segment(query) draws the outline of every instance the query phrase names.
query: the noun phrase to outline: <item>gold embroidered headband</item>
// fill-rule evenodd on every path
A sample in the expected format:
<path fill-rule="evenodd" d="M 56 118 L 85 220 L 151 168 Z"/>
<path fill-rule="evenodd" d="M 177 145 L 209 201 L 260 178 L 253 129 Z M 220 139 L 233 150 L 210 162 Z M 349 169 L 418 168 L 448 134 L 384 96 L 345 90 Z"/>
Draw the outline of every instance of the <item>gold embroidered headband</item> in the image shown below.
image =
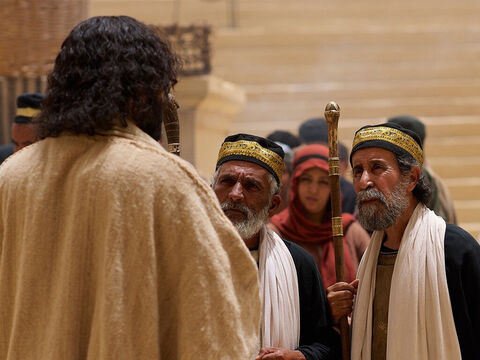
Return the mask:
<path fill-rule="evenodd" d="M 400 130 L 395 128 L 384 126 L 380 126 L 376 127 L 367 127 L 359 130 L 355 135 L 352 147 L 352 155 L 357 146 L 368 141 L 373 141 L 372 146 L 375 146 L 375 142 L 386 142 L 402 149 L 411 155 L 418 163 L 422 168 L 423 164 L 423 151 L 420 145 L 411 136 Z"/>
<path fill-rule="evenodd" d="M 39 114 L 40 113 L 40 109 L 28 108 L 17 108 L 16 112 L 16 116 L 31 117 L 33 117 Z"/>
<path fill-rule="evenodd" d="M 249 159 L 253 159 L 255 163 L 266 168 L 276 179 L 280 184 L 284 169 L 284 162 L 281 156 L 271 150 L 265 148 L 255 141 L 243 140 L 239 140 L 232 142 L 224 142 L 220 149 L 217 161 L 217 168 L 224 162 L 234 160 L 240 160 L 249 161 Z"/>

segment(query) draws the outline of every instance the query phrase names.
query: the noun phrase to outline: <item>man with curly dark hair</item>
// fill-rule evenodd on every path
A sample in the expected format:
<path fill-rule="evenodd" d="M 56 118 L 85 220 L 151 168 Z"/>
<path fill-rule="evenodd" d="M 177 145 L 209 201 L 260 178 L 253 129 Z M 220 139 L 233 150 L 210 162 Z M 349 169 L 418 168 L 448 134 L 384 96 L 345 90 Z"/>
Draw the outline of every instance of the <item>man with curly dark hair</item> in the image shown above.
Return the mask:
<path fill-rule="evenodd" d="M 260 305 L 256 267 L 241 239 L 218 205 L 215 195 L 190 164 L 164 150 L 158 142 L 162 121 L 161 114 L 173 86 L 177 81 L 178 59 L 153 29 L 129 17 L 93 17 L 77 25 L 63 43 L 50 76 L 47 93 L 37 123 L 40 140 L 12 156 L 0 169 L 0 358 L 5 360 L 54 359 L 247 359 L 253 352 L 258 340 Z"/>

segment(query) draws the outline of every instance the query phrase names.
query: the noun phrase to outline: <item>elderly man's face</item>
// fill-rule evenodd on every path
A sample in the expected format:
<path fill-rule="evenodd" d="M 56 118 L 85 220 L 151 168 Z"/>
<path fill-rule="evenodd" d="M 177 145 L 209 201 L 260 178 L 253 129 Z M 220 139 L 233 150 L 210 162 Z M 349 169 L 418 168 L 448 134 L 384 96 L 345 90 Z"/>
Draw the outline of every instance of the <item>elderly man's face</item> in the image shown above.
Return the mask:
<path fill-rule="evenodd" d="M 230 161 L 223 164 L 220 168 L 215 182 L 213 188 L 226 215 L 238 229 L 242 238 L 246 239 L 256 234 L 264 223 L 268 220 L 269 215 L 274 212 L 280 201 L 280 195 L 270 196 L 270 185 L 268 172 L 263 168 L 258 165 L 249 162 L 239 161 Z"/>
<path fill-rule="evenodd" d="M 353 184 L 357 193 L 357 203 L 359 214 L 359 220 L 362 226 L 368 230 L 372 231 L 377 230 L 384 230 L 392 226 L 400 215 L 408 208 L 408 188 L 411 184 L 406 177 L 402 175 L 395 157 L 394 153 L 384 149 L 371 147 L 359 150 L 354 153 L 352 157 L 353 175 Z"/>

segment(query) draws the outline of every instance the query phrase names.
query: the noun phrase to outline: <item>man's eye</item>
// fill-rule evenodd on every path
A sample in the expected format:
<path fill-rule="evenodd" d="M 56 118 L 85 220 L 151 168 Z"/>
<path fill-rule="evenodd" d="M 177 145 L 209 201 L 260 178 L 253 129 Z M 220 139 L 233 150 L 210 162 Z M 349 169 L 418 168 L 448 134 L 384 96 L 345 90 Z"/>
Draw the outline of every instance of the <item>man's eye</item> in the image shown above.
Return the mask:
<path fill-rule="evenodd" d="M 363 172 L 363 170 L 362 169 L 354 168 L 353 171 L 353 176 L 357 177 L 361 175 Z"/>
<path fill-rule="evenodd" d="M 230 178 L 222 178 L 224 179 L 220 179 L 220 183 L 223 184 L 233 184 L 234 182 L 234 180 Z"/>
<path fill-rule="evenodd" d="M 250 183 L 250 182 L 245 184 L 245 188 L 249 190 L 255 190 L 259 189 L 258 185 L 254 183 Z"/>

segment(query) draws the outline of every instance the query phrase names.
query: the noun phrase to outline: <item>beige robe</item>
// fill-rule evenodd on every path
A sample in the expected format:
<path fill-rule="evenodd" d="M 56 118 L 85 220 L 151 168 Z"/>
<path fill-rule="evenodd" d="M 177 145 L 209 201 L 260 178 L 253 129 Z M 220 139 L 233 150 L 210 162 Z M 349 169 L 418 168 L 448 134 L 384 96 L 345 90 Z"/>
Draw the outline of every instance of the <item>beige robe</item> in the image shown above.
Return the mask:
<path fill-rule="evenodd" d="M 213 192 L 188 163 L 166 152 L 160 145 L 134 125 L 129 124 L 128 128 L 118 128 L 93 137 L 67 135 L 46 139 L 27 147 L 4 162 L 0 169 L 0 360 L 103 359 L 246 359 L 255 351 L 260 323 L 260 303 L 256 264 L 233 227 L 220 209 Z"/>

